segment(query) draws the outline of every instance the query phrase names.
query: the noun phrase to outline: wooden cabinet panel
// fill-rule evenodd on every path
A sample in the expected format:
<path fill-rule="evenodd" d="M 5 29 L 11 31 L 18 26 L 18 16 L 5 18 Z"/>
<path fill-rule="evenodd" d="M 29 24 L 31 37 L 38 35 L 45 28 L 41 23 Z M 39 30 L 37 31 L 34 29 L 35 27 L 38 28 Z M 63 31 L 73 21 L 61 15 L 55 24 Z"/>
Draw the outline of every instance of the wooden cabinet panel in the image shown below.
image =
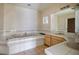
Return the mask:
<path fill-rule="evenodd" d="M 45 35 L 45 37 L 44 41 L 46 45 L 50 46 L 51 44 L 50 45 L 51 36 L 49 35 Z"/>
<path fill-rule="evenodd" d="M 54 45 L 60 43 L 62 41 L 55 39 L 51 39 L 51 45 Z"/>
<path fill-rule="evenodd" d="M 61 42 L 65 41 L 64 38 L 55 36 L 49 35 L 45 35 L 44 43 L 49 46 L 57 44 Z"/>
<path fill-rule="evenodd" d="M 50 46 L 50 40 L 52 39 L 48 38 L 45 38 L 45 44 L 49 46 Z"/>
<path fill-rule="evenodd" d="M 66 39 L 62 38 L 57 39 L 61 41 L 61 42 L 66 41 L 64 40 Z"/>
<path fill-rule="evenodd" d="M 55 39 L 61 41 L 65 41 L 65 39 L 61 37 L 53 36 L 52 35 L 52 39 Z"/>
<path fill-rule="evenodd" d="M 51 41 L 51 45 L 54 45 L 60 43 L 64 41 L 64 38 L 59 37 L 55 36 L 52 36 Z"/>

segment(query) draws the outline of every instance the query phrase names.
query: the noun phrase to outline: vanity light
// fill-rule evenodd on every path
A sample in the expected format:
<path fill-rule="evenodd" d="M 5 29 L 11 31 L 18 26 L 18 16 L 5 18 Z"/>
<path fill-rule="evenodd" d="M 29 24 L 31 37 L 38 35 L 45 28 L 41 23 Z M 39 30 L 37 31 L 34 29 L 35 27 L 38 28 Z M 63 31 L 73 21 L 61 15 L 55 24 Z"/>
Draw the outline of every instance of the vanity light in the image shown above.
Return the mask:
<path fill-rule="evenodd" d="M 61 10 L 66 9 L 70 7 L 70 5 L 66 5 L 68 6 L 63 6 L 65 7 L 60 8 Z"/>

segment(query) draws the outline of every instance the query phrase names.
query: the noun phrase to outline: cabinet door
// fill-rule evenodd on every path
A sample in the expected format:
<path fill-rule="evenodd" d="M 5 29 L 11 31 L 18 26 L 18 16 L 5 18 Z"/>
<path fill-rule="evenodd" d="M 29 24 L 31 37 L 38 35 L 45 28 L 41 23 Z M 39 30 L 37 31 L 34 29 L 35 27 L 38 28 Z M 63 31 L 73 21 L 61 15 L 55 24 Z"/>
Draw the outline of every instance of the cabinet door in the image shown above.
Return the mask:
<path fill-rule="evenodd" d="M 54 45 L 59 43 L 62 42 L 54 38 L 52 39 L 51 40 L 51 45 Z"/>
<path fill-rule="evenodd" d="M 49 36 L 45 36 L 45 37 L 44 41 L 46 45 L 50 46 L 50 37 Z"/>
<path fill-rule="evenodd" d="M 51 37 L 54 39 L 56 39 L 60 41 L 65 41 L 65 39 L 61 37 L 53 36 Z"/>
<path fill-rule="evenodd" d="M 61 37 L 57 37 L 55 38 L 61 42 L 65 41 L 65 39 Z"/>
<path fill-rule="evenodd" d="M 54 45 L 60 43 L 64 41 L 64 38 L 53 36 L 52 35 L 51 41 L 51 45 Z"/>

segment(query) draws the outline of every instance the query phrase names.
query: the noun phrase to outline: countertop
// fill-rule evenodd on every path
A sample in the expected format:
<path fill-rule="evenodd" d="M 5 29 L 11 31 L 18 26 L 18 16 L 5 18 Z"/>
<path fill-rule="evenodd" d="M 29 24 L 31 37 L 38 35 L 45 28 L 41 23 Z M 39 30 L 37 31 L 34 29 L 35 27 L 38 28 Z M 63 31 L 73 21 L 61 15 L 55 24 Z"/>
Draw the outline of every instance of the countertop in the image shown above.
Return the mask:
<path fill-rule="evenodd" d="M 69 47 L 66 45 L 66 41 L 64 42 L 63 42 L 59 44 L 52 46 L 46 49 L 45 48 L 45 53 L 48 55 L 79 55 L 79 50 L 74 49 Z"/>
<path fill-rule="evenodd" d="M 65 35 L 60 33 L 58 33 L 46 32 L 45 34 L 56 36 L 60 37 L 65 38 Z"/>

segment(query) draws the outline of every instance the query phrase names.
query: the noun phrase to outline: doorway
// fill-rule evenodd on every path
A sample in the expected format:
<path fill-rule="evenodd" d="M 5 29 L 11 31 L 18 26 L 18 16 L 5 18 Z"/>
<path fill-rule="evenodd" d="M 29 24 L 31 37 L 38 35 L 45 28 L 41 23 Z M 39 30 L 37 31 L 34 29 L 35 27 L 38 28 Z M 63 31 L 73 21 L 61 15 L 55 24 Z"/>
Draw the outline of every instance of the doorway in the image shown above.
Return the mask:
<path fill-rule="evenodd" d="M 75 33 L 75 18 L 69 18 L 68 20 L 68 24 L 67 27 L 68 25 L 67 32 Z"/>

